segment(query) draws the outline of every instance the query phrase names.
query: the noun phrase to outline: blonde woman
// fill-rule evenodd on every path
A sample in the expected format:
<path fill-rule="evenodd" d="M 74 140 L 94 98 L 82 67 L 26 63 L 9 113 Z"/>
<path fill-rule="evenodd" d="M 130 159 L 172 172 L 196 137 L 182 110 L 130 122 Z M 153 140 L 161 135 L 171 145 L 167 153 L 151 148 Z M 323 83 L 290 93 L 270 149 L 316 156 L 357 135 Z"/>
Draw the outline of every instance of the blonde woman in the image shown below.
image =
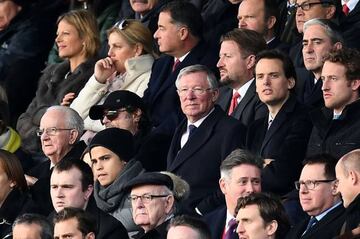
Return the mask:
<path fill-rule="evenodd" d="M 110 92 L 117 90 L 127 90 L 133 92 L 142 97 L 144 92 L 147 87 L 151 72 L 151 68 L 154 60 L 153 45 L 153 40 L 151 32 L 139 22 L 135 20 L 124 20 L 117 23 L 110 29 L 108 34 L 109 42 L 109 46 L 108 57 L 99 60 L 95 65 L 94 75 L 89 80 L 78 96 L 71 94 L 66 95 L 63 100 L 63 105 L 68 105 L 74 99 L 70 106 L 78 112 L 84 120 L 86 130 L 88 131 L 84 137 L 85 141 L 93 136 L 93 134 L 105 128 L 99 120 L 94 121 L 89 118 L 89 110 L 91 106 L 102 103 Z"/>

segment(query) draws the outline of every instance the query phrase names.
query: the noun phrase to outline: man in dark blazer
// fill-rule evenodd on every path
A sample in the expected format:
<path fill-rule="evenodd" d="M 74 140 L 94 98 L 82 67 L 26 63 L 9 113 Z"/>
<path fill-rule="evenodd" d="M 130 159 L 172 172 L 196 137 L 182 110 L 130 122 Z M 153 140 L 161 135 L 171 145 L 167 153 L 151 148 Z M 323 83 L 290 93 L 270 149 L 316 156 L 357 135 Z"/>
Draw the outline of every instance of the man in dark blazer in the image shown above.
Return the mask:
<path fill-rule="evenodd" d="M 341 34 L 337 29 L 338 27 L 329 20 L 323 19 L 311 19 L 304 24 L 303 47 L 302 52 L 306 70 L 302 74 L 300 69 L 298 69 L 298 78 L 302 83 L 298 82 L 303 86 L 302 94 L 298 94 L 300 101 L 312 108 L 319 108 L 325 105 L 323 100 L 321 87 L 322 87 L 321 73 L 324 63 L 324 58 L 328 56 L 329 52 L 334 49 L 340 49 L 344 43 Z"/>
<path fill-rule="evenodd" d="M 181 110 L 174 83 L 180 70 L 186 66 L 200 63 L 216 69 L 216 57 L 217 51 L 213 56 L 209 56 L 210 49 L 206 47 L 202 40 L 202 19 L 199 10 L 193 5 L 185 1 L 174 1 L 165 5 L 162 9 L 159 15 L 158 28 L 154 35 L 159 47 L 160 52 L 164 54 L 154 63 L 147 90 L 145 91 L 143 99 L 148 109 L 154 127 L 159 134 L 168 136 L 172 135 L 177 125 L 183 117 Z"/>
<path fill-rule="evenodd" d="M 238 120 L 246 126 L 255 120 L 264 117 L 267 111 L 266 107 L 259 99 L 256 93 L 254 77 L 255 57 L 259 52 L 266 49 L 266 43 L 260 34 L 254 31 L 246 29 L 235 29 L 221 36 L 221 48 L 219 54 L 220 57 L 217 66 L 220 72 L 220 84 L 224 85 L 220 89 L 220 95 L 217 104 L 230 115 Z M 235 98 L 237 94 L 239 97 Z"/>
<path fill-rule="evenodd" d="M 222 192 L 225 196 L 226 205 L 222 206 L 210 213 L 204 216 L 204 220 L 210 228 L 212 239 L 217 239 L 222 238 L 223 235 L 227 233 L 229 234 L 228 230 L 231 230 L 231 220 L 235 220 L 235 210 L 238 198 L 247 196 L 252 193 L 261 191 L 261 171 L 263 166 L 263 162 L 261 158 L 255 156 L 249 152 L 241 149 L 236 149 L 227 156 L 225 160 L 221 163 L 220 170 L 221 177 L 219 183 Z M 238 238 L 236 232 L 232 231 L 232 234 L 234 239 Z"/>
<path fill-rule="evenodd" d="M 300 238 L 304 239 L 311 238 L 334 238 L 338 236 L 345 219 L 345 210 L 342 204 L 339 192 L 337 190 L 337 185 L 335 171 L 335 167 L 337 159 L 330 155 L 325 154 L 324 154 L 310 156 L 303 161 L 304 166 L 300 176 L 299 181 L 295 182 L 296 189 L 299 191 L 300 202 L 303 210 L 307 213 L 309 217 L 295 225 L 288 233 L 287 238 L 292 239 Z"/>
<path fill-rule="evenodd" d="M 354 48 L 360 50 L 360 44 L 359 40 L 360 36 L 360 1 L 358 0 L 354 0 L 350 1 L 341 1 L 342 5 L 346 3 L 349 9 L 349 13 L 346 15 L 342 13 L 339 16 L 340 27 L 347 47 Z"/>
<path fill-rule="evenodd" d="M 176 85 L 181 103 L 181 108 L 186 117 L 177 128 L 173 137 L 167 160 L 167 170 L 181 177 L 189 183 L 191 192 L 189 198 L 185 203 L 185 207 L 193 211 L 199 202 L 206 197 L 214 193 L 219 189 L 218 180 L 220 177 L 219 172 L 219 168 L 222 161 L 235 148 L 243 146 L 244 142 L 245 127 L 241 123 L 225 114 L 225 112 L 215 105 L 219 92 L 216 78 L 212 72 L 206 67 L 202 65 L 192 65 L 181 70 L 176 81 Z"/>
<path fill-rule="evenodd" d="M 279 51 L 275 50 L 270 50 L 259 54 L 255 68 L 257 92 L 261 101 L 266 104 L 269 112 L 267 116 L 254 122 L 249 128 L 247 134 L 247 147 L 254 153 L 261 156 L 265 159 L 265 166 L 262 172 L 262 181 L 263 191 L 271 192 L 276 194 L 283 195 L 292 190 L 294 181 L 297 180 L 301 170 L 301 162 L 304 158 L 307 144 L 311 129 L 311 125 L 306 108 L 299 103 L 292 92 L 295 86 L 296 78 L 295 70 L 291 62 L 288 57 Z"/>
<path fill-rule="evenodd" d="M 91 214 L 95 219 L 98 230 L 97 229 L 96 238 L 102 239 L 128 238 L 128 233 L 124 226 L 117 220 L 110 215 L 104 212 L 98 208 L 92 195 L 93 191 L 93 179 L 94 177 L 91 168 L 84 161 L 76 159 L 64 159 L 55 166 L 51 176 L 51 197 L 55 212 L 51 213 L 49 217 L 53 218 L 56 212 L 57 213 L 66 207 L 73 207 L 82 209 Z"/>

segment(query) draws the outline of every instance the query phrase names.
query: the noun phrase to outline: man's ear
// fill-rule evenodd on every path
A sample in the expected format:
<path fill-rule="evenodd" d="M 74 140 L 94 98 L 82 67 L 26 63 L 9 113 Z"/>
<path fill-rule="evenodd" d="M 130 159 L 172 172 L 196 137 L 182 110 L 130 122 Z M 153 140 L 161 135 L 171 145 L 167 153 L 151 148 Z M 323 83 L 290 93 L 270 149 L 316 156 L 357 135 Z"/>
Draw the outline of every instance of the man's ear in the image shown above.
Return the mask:
<path fill-rule="evenodd" d="M 87 201 L 88 201 L 93 191 L 93 185 L 88 185 L 88 187 L 85 192 L 85 198 L 83 198 Z"/>
<path fill-rule="evenodd" d="M 246 60 L 246 63 L 247 69 L 251 69 L 251 68 L 255 67 L 256 58 L 255 55 L 249 55 Z"/>
<path fill-rule="evenodd" d="M 265 227 L 268 236 L 276 235 L 274 234 L 276 233 L 278 226 L 278 222 L 275 220 L 272 221 L 266 225 L 266 229 Z"/>
<path fill-rule="evenodd" d="M 188 38 L 189 32 L 188 28 L 184 26 L 183 26 L 181 27 L 180 27 L 179 31 L 178 35 L 179 34 L 181 40 L 186 40 Z"/>
<path fill-rule="evenodd" d="M 275 24 L 277 20 L 275 16 L 270 16 L 267 21 L 267 27 L 269 30 L 273 28 L 274 28 Z"/>
<path fill-rule="evenodd" d="M 77 130 L 73 129 L 69 131 L 71 132 L 70 133 L 69 144 L 71 145 L 75 143 L 79 135 L 79 132 Z"/>
<path fill-rule="evenodd" d="M 169 214 L 173 208 L 175 201 L 175 200 L 173 195 L 169 195 L 166 200 L 166 204 L 165 211 L 168 215 Z"/>
<path fill-rule="evenodd" d="M 222 176 L 219 180 L 219 186 L 221 190 L 224 195 L 226 194 L 226 182 L 224 178 Z"/>
<path fill-rule="evenodd" d="M 85 239 L 95 239 L 95 235 L 94 232 L 89 232 L 85 237 Z"/>

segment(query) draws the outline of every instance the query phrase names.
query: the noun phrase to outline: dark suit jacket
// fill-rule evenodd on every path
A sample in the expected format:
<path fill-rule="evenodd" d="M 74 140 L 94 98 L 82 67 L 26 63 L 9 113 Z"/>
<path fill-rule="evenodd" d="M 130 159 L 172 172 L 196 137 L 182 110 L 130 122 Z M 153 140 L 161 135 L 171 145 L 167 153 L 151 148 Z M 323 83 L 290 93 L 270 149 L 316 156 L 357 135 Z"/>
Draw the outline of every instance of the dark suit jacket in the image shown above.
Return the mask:
<path fill-rule="evenodd" d="M 200 200 L 213 193 L 219 188 L 218 181 L 220 177 L 219 168 L 222 161 L 236 148 L 243 146 L 246 133 L 245 127 L 238 121 L 226 115 L 224 111 L 216 105 L 214 111 L 207 117 L 188 141 L 181 149 L 180 144 L 181 138 L 187 127 L 187 120 L 183 121 L 176 130 L 169 151 L 167 161 L 167 170 L 180 176 L 189 183 L 191 195 L 185 204 L 191 208 L 189 209 L 194 209 Z"/>
<path fill-rule="evenodd" d="M 340 27 L 345 43 L 346 46 L 352 48 L 360 49 L 360 44 L 359 40 L 360 36 L 360 3 L 358 2 L 354 9 L 346 16 L 341 12 L 339 19 L 340 23 Z"/>
<path fill-rule="evenodd" d="M 290 191 L 294 188 L 293 182 L 298 179 L 302 167 L 301 163 L 304 158 L 308 141 L 312 127 L 307 110 L 303 105 L 299 103 L 294 95 L 291 95 L 279 111 L 271 125 L 268 131 L 268 116 L 258 120 L 251 124 L 247 133 L 247 148 L 254 153 L 266 159 L 271 159 L 275 160 L 264 168 L 262 174 L 262 186 L 263 191 L 268 191 L 282 195 Z"/>
<path fill-rule="evenodd" d="M 274 39 L 267 44 L 267 48 L 270 49 L 277 49 L 283 52 L 284 53 L 288 54 L 289 53 L 290 45 L 287 44 L 282 42 L 279 37 L 275 37 Z"/>
<path fill-rule="evenodd" d="M 218 208 L 210 213 L 204 216 L 203 219 L 205 222 L 209 227 L 211 234 L 211 239 L 221 239 L 223 235 L 225 226 L 227 213 L 227 209 L 226 206 L 223 206 Z M 235 238 L 238 238 L 237 234 Z"/>
<path fill-rule="evenodd" d="M 331 239 L 338 235 L 344 222 L 345 218 L 345 211 L 344 206 L 340 205 L 333 209 L 327 214 L 319 221 L 315 224 L 302 236 L 302 235 L 306 229 L 307 225 L 310 219 L 308 218 L 295 225 L 289 232 L 286 237 L 288 239 L 295 239 L 299 238 L 304 239 L 313 239 L 318 238 Z"/>
<path fill-rule="evenodd" d="M 239 120 L 243 125 L 248 126 L 252 122 L 258 119 L 262 118 L 266 116 L 268 111 L 266 105 L 261 102 L 256 93 L 255 79 L 249 87 L 245 95 L 239 103 L 235 109 L 231 116 Z M 220 95 L 217 104 L 226 112 L 228 112 L 230 105 L 233 93 L 233 89 L 232 89 L 227 86 L 223 86 L 225 87 L 220 88 Z"/>
<path fill-rule="evenodd" d="M 213 56 L 209 56 L 209 54 L 205 54 L 207 50 L 205 43 L 201 42 L 193 48 L 183 61 L 178 65 L 174 72 L 172 72 L 172 67 L 175 59 L 171 56 L 163 56 L 154 62 L 151 75 L 148 86 L 148 88 L 145 92 L 143 98 L 148 108 L 148 111 L 153 124 L 157 131 L 162 134 L 172 135 L 176 127 L 184 117 L 181 111 L 179 98 L 176 90 L 175 81 L 180 70 L 185 67 L 196 64 L 202 64 L 208 66 L 211 70 L 217 71 L 216 66 L 217 57 Z"/>

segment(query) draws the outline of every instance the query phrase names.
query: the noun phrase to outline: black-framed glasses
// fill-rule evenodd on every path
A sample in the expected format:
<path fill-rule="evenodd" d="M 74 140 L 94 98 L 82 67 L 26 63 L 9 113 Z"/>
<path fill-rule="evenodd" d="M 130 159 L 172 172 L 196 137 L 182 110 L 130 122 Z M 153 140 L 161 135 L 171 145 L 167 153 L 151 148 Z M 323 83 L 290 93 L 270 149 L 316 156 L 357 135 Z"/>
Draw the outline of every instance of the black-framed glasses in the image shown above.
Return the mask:
<path fill-rule="evenodd" d="M 212 90 L 212 88 L 205 88 L 207 89 L 201 88 L 191 88 L 193 89 L 187 88 L 182 88 L 177 90 L 180 96 L 184 96 L 188 94 L 190 91 L 196 95 L 196 96 L 200 96 L 204 94 L 206 92 L 210 90 Z"/>
<path fill-rule="evenodd" d="M 37 129 L 36 132 L 37 136 L 41 137 L 43 135 L 44 131 L 47 135 L 52 136 L 57 135 L 55 134 L 59 131 L 72 130 L 75 128 L 62 128 L 52 127 L 48 127 L 50 128 L 42 129 Z"/>
<path fill-rule="evenodd" d="M 124 30 L 129 24 L 129 20 L 128 22 L 125 18 L 124 20 L 119 21 L 114 24 L 114 27 L 116 27 L 120 29 L 120 30 Z"/>
<path fill-rule="evenodd" d="M 112 121 L 118 117 L 119 113 L 127 111 L 127 110 L 125 107 L 124 109 L 112 110 L 105 110 L 103 115 L 103 119 L 105 116 L 108 120 Z"/>
<path fill-rule="evenodd" d="M 300 181 L 296 181 L 295 184 L 295 188 L 298 190 L 300 190 L 302 184 L 303 185 L 309 190 L 312 190 L 316 188 L 316 186 L 320 183 L 327 183 L 332 182 L 337 180 L 335 179 L 330 179 L 326 180 L 312 180 Z"/>
<path fill-rule="evenodd" d="M 300 7 L 303 11 L 307 11 L 311 9 L 312 6 L 322 4 L 330 4 L 330 2 L 304 2 L 301 4 L 296 4 L 294 5 L 295 9 L 298 9 Z"/>
<path fill-rule="evenodd" d="M 142 202 L 142 203 L 146 204 L 151 202 L 154 198 L 162 198 L 170 196 L 171 195 L 157 195 L 145 194 L 140 196 L 136 195 L 130 195 L 129 198 L 132 203 L 135 203 L 139 198 Z"/>

